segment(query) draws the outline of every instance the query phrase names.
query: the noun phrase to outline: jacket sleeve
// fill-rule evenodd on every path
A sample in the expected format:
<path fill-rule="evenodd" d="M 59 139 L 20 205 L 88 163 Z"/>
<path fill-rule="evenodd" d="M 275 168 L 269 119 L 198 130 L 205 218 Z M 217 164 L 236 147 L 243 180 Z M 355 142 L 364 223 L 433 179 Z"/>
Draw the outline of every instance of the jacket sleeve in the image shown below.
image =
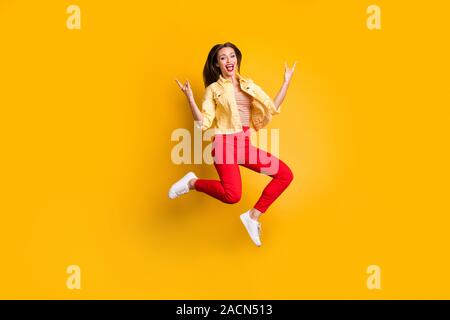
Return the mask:
<path fill-rule="evenodd" d="M 274 102 L 270 96 L 259 86 L 254 83 L 255 91 L 257 91 L 257 95 L 263 100 L 265 106 L 269 109 L 271 114 L 274 115 L 279 114 L 281 111 L 281 106 L 279 106 L 278 111 L 276 108 Z"/>
<path fill-rule="evenodd" d="M 203 117 L 203 121 L 195 121 L 196 126 L 203 131 L 211 127 L 216 115 L 216 106 L 213 97 L 213 90 L 210 85 L 205 90 L 204 96 L 203 98 L 201 110 Z"/>

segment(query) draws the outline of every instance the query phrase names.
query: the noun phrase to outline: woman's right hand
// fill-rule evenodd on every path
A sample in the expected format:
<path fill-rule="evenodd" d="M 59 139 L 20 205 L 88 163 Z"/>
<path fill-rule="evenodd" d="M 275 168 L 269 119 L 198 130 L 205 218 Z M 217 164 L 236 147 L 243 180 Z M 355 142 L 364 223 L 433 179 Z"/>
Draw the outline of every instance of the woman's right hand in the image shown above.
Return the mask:
<path fill-rule="evenodd" d="M 186 80 L 186 82 L 183 86 L 176 78 L 175 80 L 180 88 L 186 96 L 188 100 L 192 99 L 193 97 L 193 93 L 190 84 L 188 80 Z"/>
<path fill-rule="evenodd" d="M 196 121 L 200 121 L 200 123 L 203 119 L 203 116 L 197 105 L 193 96 L 193 93 L 190 84 L 188 80 L 186 80 L 186 82 L 183 86 L 176 78 L 175 80 L 180 88 L 186 96 L 188 100 L 194 120 Z"/>

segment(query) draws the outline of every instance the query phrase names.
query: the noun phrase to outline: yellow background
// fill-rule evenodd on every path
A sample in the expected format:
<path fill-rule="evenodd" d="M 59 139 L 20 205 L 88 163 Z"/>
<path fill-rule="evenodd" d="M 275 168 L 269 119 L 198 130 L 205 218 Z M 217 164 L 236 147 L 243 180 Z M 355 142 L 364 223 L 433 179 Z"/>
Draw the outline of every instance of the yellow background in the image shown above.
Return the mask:
<path fill-rule="evenodd" d="M 0 298 L 94 298 L 183 299 L 450 298 L 449 254 L 448 85 L 448 5 L 436 0 L 420 4 L 410 1 L 260 1 L 126 1 L 27 1 L 1 0 L 0 5 L 0 133 L 1 149 Z M 299 61 L 282 111 L 268 127 L 280 129 L 280 157 L 293 169 L 295 180 L 263 217 L 263 247 L 255 248 L 241 224 L 238 215 L 251 207 L 270 178 L 242 169 L 244 195 L 240 203 L 230 206 L 195 191 L 173 201 L 166 198 L 169 186 L 191 169 L 204 178 L 217 178 L 213 165 L 174 165 L 170 158 L 172 130 L 179 128 L 193 129 L 192 117 L 185 98 L 173 79 L 190 80 L 198 103 L 203 95 L 202 70 L 209 49 L 218 42 L 234 42 L 244 52 L 241 70 L 274 97 L 283 79 L 283 63 Z M 381 7 L 382 30 L 372 32 L 366 28 L 366 6 L 375 3 Z M 73 264 L 81 266 L 81 290 L 66 289 L 66 267 Z M 381 266 L 381 290 L 366 289 L 366 268 L 372 264 Z M 81 30 L 68 30 L 66 7 L 73 3 L 81 7 Z"/>

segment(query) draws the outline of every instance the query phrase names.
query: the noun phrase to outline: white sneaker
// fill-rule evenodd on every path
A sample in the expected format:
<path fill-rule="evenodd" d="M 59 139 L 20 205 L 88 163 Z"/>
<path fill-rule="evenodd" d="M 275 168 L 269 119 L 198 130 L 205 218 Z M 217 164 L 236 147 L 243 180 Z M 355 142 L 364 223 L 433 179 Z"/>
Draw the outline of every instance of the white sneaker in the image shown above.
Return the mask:
<path fill-rule="evenodd" d="M 261 242 L 260 238 L 261 234 L 261 223 L 251 218 L 249 214 L 249 211 L 246 212 L 240 215 L 240 218 L 242 222 L 247 230 L 252 240 L 255 244 L 257 247 L 261 246 Z"/>
<path fill-rule="evenodd" d="M 168 195 L 170 199 L 174 199 L 181 195 L 186 193 L 190 191 L 189 186 L 188 184 L 190 180 L 194 179 L 198 179 L 196 175 L 192 172 L 188 172 L 185 176 L 175 183 L 173 184 L 169 190 Z"/>

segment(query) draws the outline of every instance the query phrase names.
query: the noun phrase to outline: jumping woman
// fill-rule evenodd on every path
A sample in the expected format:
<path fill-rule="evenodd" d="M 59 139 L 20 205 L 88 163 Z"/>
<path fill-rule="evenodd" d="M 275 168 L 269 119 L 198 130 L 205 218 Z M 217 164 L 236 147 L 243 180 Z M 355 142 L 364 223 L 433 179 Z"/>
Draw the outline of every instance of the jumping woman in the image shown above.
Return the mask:
<path fill-rule="evenodd" d="M 280 114 L 280 105 L 284 99 L 297 63 L 291 69 L 285 64 L 284 81 L 277 95 L 273 100 L 256 84 L 250 78 L 245 78 L 240 75 L 240 66 L 242 58 L 241 52 L 233 43 L 227 42 L 213 46 L 209 53 L 203 69 L 203 76 L 205 91 L 201 112 L 196 104 L 189 81 L 183 85 L 179 81 L 175 80 L 180 88 L 186 96 L 197 128 L 204 131 L 210 128 L 214 128 L 214 134 L 211 154 L 220 180 L 210 180 L 198 178 L 193 172 L 189 172 L 169 189 L 169 198 L 173 199 L 193 189 L 207 194 L 225 203 L 233 204 L 240 200 L 242 192 L 242 186 L 239 165 L 254 171 L 268 175 L 273 178 L 265 188 L 253 208 L 240 215 L 241 220 L 252 240 L 257 246 L 261 246 L 261 225 L 259 218 L 290 184 L 293 179 L 293 174 L 289 167 L 282 161 L 269 153 L 251 144 L 250 137 L 250 129 L 257 131 L 267 125 L 271 120 L 273 115 Z"/>

